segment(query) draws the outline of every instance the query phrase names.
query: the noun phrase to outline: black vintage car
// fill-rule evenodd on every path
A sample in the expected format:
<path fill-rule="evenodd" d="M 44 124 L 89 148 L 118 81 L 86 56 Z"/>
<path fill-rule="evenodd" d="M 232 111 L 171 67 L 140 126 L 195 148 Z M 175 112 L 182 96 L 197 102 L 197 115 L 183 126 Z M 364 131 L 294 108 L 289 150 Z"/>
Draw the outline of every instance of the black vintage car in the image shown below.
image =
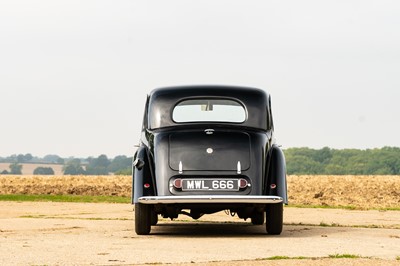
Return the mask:
<path fill-rule="evenodd" d="M 266 224 L 266 231 L 270 234 L 281 234 L 283 219 L 283 204 L 287 204 L 286 166 L 283 152 L 275 142 L 270 95 L 262 90 L 254 88 L 226 86 L 180 86 L 155 89 L 148 96 L 145 108 L 140 146 L 135 155 L 133 165 L 133 179 L 132 202 L 135 207 L 135 230 L 138 235 L 150 234 L 151 226 L 157 224 L 158 216 L 174 219 L 183 214 L 197 219 L 206 214 L 210 214 L 225 210 L 243 219 L 250 218 L 253 224 L 258 225 Z"/>

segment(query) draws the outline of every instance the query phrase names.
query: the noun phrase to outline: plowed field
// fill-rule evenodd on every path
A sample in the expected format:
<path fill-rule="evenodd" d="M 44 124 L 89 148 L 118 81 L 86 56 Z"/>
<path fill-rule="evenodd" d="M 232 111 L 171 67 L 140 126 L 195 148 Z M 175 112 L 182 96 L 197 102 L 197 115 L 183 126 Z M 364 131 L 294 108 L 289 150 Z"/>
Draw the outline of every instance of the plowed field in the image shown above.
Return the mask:
<path fill-rule="evenodd" d="M 323 205 L 340 207 L 343 206 L 352 206 L 358 209 L 383 208 L 400 208 L 400 176 L 328 176 L 324 175 L 314 176 L 309 175 L 305 176 L 297 176 L 293 175 L 288 177 L 288 185 L 289 203 L 292 205 Z M 129 198 L 131 194 L 131 176 L 20 176 L 4 175 L 0 177 L 0 194 L 23 194 L 86 195 L 124 196 Z"/>

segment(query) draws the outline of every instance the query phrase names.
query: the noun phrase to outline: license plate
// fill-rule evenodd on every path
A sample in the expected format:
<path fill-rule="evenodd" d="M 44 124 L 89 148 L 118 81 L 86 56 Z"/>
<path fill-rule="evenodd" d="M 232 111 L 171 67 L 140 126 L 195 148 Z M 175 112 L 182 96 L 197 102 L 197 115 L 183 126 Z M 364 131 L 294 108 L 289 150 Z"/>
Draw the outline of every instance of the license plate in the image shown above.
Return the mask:
<path fill-rule="evenodd" d="M 182 191 L 235 191 L 239 191 L 239 180 L 237 179 L 183 179 L 182 182 Z"/>

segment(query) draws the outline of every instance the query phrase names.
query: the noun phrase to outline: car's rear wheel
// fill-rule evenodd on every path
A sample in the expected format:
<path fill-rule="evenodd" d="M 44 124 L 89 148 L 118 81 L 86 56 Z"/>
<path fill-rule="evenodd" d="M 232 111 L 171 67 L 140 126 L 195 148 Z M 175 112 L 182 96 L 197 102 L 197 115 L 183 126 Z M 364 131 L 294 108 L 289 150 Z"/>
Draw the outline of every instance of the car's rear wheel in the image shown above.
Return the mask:
<path fill-rule="evenodd" d="M 254 212 L 251 217 L 251 221 L 253 225 L 263 225 L 265 220 L 265 213 L 263 212 Z"/>
<path fill-rule="evenodd" d="M 268 204 L 266 207 L 266 229 L 267 233 L 273 235 L 277 235 L 281 234 L 283 226 L 283 205 L 282 203 L 278 203 L 276 204 Z"/>
<path fill-rule="evenodd" d="M 153 210 L 151 212 L 151 225 L 157 225 L 158 221 L 158 217 L 157 213 Z"/>
<path fill-rule="evenodd" d="M 152 210 L 151 209 L 151 205 L 138 203 L 135 203 L 135 231 L 137 235 L 147 235 L 150 233 L 151 227 L 151 214 Z"/>

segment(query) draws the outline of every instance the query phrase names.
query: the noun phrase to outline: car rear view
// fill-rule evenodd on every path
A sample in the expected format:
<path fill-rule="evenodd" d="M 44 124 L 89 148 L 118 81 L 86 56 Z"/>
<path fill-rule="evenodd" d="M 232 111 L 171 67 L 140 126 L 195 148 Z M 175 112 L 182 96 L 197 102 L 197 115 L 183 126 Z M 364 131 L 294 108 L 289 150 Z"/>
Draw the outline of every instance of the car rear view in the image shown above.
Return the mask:
<path fill-rule="evenodd" d="M 250 218 L 252 223 L 256 225 L 266 223 L 266 231 L 270 234 L 280 234 L 282 230 L 283 204 L 287 204 L 285 159 L 281 150 L 275 142 L 270 101 L 270 96 L 260 89 L 225 86 L 187 86 L 156 89 L 148 97 L 145 109 L 141 143 L 134 160 L 133 190 L 132 201 L 135 205 L 135 229 L 137 234 L 150 234 L 151 226 L 157 224 L 159 215 L 165 218 L 175 219 L 182 214 L 197 219 L 204 215 L 226 210 L 242 219 Z"/>

